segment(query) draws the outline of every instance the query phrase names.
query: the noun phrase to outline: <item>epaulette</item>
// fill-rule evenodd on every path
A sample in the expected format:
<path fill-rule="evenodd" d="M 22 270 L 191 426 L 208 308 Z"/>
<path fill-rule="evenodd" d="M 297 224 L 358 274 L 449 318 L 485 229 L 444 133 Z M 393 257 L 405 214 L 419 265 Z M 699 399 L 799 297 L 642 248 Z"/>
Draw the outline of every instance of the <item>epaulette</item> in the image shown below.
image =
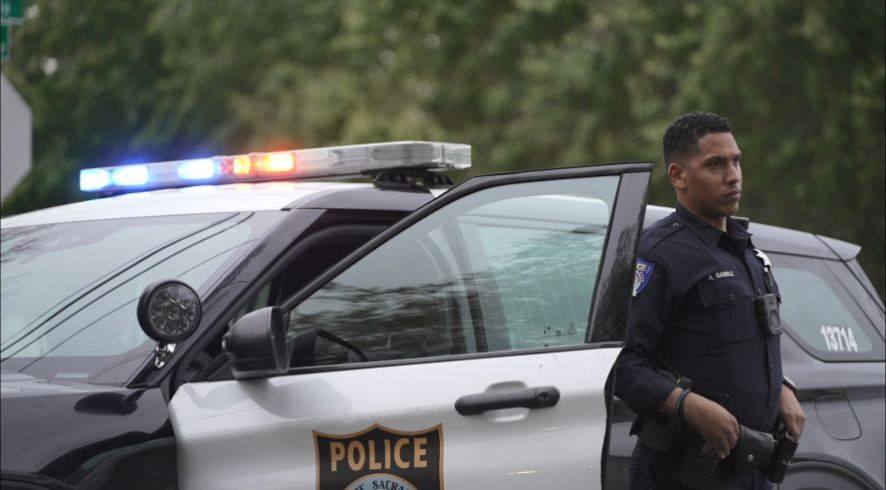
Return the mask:
<path fill-rule="evenodd" d="M 646 248 L 650 250 L 683 227 L 682 223 L 676 220 L 674 213 L 660 220 L 652 225 L 644 234 L 641 240 Z"/>

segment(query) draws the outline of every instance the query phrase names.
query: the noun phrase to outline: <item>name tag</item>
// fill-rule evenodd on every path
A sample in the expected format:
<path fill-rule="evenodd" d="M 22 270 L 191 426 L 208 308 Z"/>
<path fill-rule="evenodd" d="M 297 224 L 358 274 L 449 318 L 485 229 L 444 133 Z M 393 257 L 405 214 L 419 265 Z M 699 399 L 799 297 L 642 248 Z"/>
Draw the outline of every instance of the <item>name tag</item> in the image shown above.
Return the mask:
<path fill-rule="evenodd" d="M 710 273 L 708 277 L 708 281 L 730 277 L 734 277 L 735 275 L 734 271 L 730 270 L 722 271 L 711 274 Z"/>

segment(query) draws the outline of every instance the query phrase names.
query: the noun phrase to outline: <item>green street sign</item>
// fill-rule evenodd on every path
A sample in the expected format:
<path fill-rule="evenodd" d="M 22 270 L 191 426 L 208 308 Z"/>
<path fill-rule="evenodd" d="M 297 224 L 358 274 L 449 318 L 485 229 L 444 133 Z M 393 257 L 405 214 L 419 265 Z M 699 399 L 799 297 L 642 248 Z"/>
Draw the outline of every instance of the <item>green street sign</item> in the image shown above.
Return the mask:
<path fill-rule="evenodd" d="M 21 24 L 24 19 L 23 12 L 24 14 L 24 0 L 0 0 L 0 19 L 3 25 L 16 24 Z"/>
<path fill-rule="evenodd" d="M 0 62 L 6 63 L 9 60 L 12 48 L 11 25 L 22 25 L 24 18 L 24 0 L 0 0 Z"/>
<path fill-rule="evenodd" d="M 3 24 L 4 25 L 0 25 L 0 62 L 7 62 L 9 58 L 11 50 L 11 41 L 10 30 L 7 25 Z"/>

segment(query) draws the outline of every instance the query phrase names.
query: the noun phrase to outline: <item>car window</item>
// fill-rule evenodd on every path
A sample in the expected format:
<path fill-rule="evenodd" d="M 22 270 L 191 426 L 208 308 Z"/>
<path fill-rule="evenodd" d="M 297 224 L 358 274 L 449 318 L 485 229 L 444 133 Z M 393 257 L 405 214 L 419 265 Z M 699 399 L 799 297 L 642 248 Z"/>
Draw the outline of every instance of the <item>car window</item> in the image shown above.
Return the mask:
<path fill-rule="evenodd" d="M 147 285 L 160 279 L 179 278 L 205 294 L 222 272 L 228 269 L 253 242 L 279 220 L 283 213 L 225 213 L 215 214 L 115 219 L 2 229 L 2 309 L 2 367 L 27 373 L 40 378 L 106 384 L 123 384 L 152 352 L 154 343 L 142 332 L 136 318 L 136 300 Z"/>
<path fill-rule="evenodd" d="M 501 186 L 477 192 L 443 208 L 383 244 L 302 302 L 290 315 L 289 340 L 322 329 L 356 346 L 371 361 L 508 350 L 568 346 L 584 343 L 591 304 L 619 177 L 610 176 Z M 316 364 L 342 363 L 354 359 L 353 354 L 331 342 L 317 345 Z"/>
<path fill-rule="evenodd" d="M 386 228 L 392 223 L 369 225 L 359 222 L 325 227 L 299 240 L 300 245 L 309 244 L 295 256 L 286 259 L 290 262 L 284 270 L 263 284 L 227 322 L 228 326 L 232 326 L 238 319 L 248 313 L 270 305 L 277 305 L 303 287 L 320 274 Z"/>
<path fill-rule="evenodd" d="M 781 313 L 782 319 L 791 337 L 812 355 L 823 360 L 835 361 L 858 360 L 884 360 L 883 342 L 869 317 L 863 313 L 858 304 L 844 287 L 832 269 L 821 259 L 771 254 L 775 275 L 782 296 Z M 852 275 L 846 270 L 847 277 L 839 278 L 845 280 L 854 280 Z"/>

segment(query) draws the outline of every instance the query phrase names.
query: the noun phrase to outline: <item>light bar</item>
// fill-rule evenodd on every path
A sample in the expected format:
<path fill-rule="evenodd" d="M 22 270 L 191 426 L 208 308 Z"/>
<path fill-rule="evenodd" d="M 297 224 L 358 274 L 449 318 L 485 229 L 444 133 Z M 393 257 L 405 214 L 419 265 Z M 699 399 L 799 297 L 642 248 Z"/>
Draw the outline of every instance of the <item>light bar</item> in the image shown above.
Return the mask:
<path fill-rule="evenodd" d="M 377 173 L 385 170 L 408 169 L 421 169 L 435 171 L 465 169 L 471 167 L 471 146 L 466 144 L 419 141 L 393 142 L 355 145 L 228 156 L 218 156 L 209 158 L 84 169 L 80 173 L 80 190 L 85 191 L 114 191 L 143 190 L 194 185 L 325 178 Z"/>
<path fill-rule="evenodd" d="M 216 176 L 218 165 L 211 159 L 188 160 L 180 163 L 177 168 L 177 174 L 181 179 L 190 180 L 203 180 L 210 179 Z"/>
<path fill-rule="evenodd" d="M 80 189 L 83 191 L 93 191 L 100 190 L 107 187 L 111 184 L 110 172 L 104 169 L 86 169 L 80 171 Z"/>
<path fill-rule="evenodd" d="M 143 186 L 149 182 L 149 173 L 146 165 L 129 165 L 116 168 L 111 173 L 111 180 L 113 185 L 124 187 L 132 187 Z"/>

